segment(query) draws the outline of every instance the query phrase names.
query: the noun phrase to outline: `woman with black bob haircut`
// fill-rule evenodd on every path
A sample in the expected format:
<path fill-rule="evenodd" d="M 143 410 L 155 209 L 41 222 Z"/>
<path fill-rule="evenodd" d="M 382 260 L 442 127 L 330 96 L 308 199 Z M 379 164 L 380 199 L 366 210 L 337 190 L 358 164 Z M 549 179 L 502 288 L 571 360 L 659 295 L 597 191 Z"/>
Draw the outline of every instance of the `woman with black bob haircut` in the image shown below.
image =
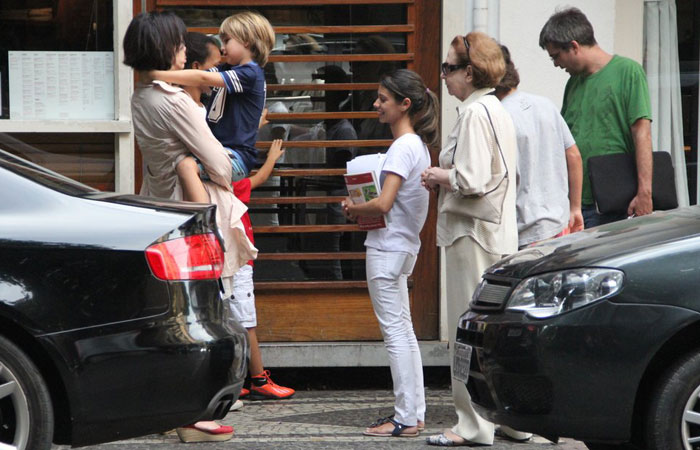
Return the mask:
<path fill-rule="evenodd" d="M 240 218 L 247 209 L 233 194 L 230 182 L 232 174 L 228 154 L 212 133 L 200 109 L 183 89 L 164 82 L 151 79 L 148 75 L 148 70 L 183 70 L 186 61 L 184 40 L 186 32 L 185 24 L 174 13 L 142 13 L 134 18 L 127 29 L 124 39 L 125 64 L 135 69 L 138 78 L 131 101 L 131 106 L 135 137 L 143 156 L 144 166 L 141 195 L 179 200 L 183 200 L 183 189 L 176 171 L 176 166 L 190 155 L 196 156 L 203 165 L 211 180 L 199 183 L 203 201 L 216 204 L 216 221 L 223 237 L 226 250 L 221 278 L 230 277 L 249 260 L 256 257 L 257 251 L 247 239 Z M 233 434 L 232 427 L 219 425 L 214 422 L 199 422 L 176 430 L 184 442 L 228 440 Z"/>
<path fill-rule="evenodd" d="M 137 15 L 128 26 L 124 39 L 123 45 L 125 54 L 124 63 L 137 71 L 162 70 L 168 70 L 172 67 L 173 58 L 184 43 L 187 31 L 184 23 L 176 14 L 169 12 L 162 13 L 146 13 Z"/>

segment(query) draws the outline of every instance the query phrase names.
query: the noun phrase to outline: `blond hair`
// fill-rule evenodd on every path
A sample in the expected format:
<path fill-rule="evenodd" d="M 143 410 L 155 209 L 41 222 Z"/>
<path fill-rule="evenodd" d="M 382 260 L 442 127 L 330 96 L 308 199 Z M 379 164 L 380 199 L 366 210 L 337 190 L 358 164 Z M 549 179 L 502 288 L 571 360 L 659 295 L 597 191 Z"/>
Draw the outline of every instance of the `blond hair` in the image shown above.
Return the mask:
<path fill-rule="evenodd" d="M 496 87 L 505 74 L 506 68 L 504 57 L 500 46 L 495 40 L 484 33 L 480 32 L 470 32 L 466 37 L 469 44 L 469 54 L 467 55 L 466 50 L 462 36 L 456 36 L 453 40 L 451 44 L 455 51 L 459 64 L 469 64 L 472 66 L 473 78 L 473 85 L 477 88 Z"/>
<path fill-rule="evenodd" d="M 223 21 L 220 27 L 219 33 L 222 38 L 226 36 L 235 39 L 248 47 L 251 52 L 253 58 L 261 67 L 266 64 L 270 53 L 275 43 L 275 33 L 269 21 L 263 16 L 258 13 L 250 11 L 244 11 L 228 17 Z"/>

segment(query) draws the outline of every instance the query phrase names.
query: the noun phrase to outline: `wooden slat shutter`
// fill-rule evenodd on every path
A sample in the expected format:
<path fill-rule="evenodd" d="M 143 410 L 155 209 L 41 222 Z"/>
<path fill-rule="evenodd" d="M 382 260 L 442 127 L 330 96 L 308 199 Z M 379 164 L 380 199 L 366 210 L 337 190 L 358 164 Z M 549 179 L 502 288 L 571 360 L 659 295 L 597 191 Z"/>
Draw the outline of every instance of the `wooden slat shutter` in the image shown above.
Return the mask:
<path fill-rule="evenodd" d="M 257 246 L 262 250 L 255 264 L 255 284 L 259 324 L 258 335 L 262 341 L 299 341 L 380 340 L 381 336 L 372 308 L 364 275 L 364 235 L 355 224 L 340 221 L 332 207 L 344 198 L 338 182 L 345 169 L 328 163 L 339 152 L 362 154 L 386 150 L 391 143 L 391 135 L 362 131 L 376 125 L 376 114 L 371 107 L 381 73 L 387 67 L 406 67 L 419 72 L 433 92 L 439 92 L 440 1 L 427 0 L 148 0 L 148 9 L 171 9 L 182 16 L 191 31 L 216 34 L 222 18 L 244 9 L 255 9 L 270 20 L 278 37 L 277 45 L 268 62 L 268 106 L 274 103 L 282 104 L 268 115 L 272 127 L 284 128 L 287 137 L 285 158 L 273 173 L 274 182 L 262 187 L 249 204 Z M 434 204 L 421 237 L 423 245 L 412 277 L 409 282 L 415 329 L 419 339 L 438 339 L 438 272 Z M 353 139 L 336 139 L 323 135 L 340 123 L 347 128 L 350 123 L 356 135 Z M 339 67 L 348 77 L 342 81 L 331 81 L 327 73 L 329 65 Z M 300 67 L 315 67 L 315 72 L 299 79 Z M 259 137 L 258 147 L 263 155 L 271 141 Z M 334 95 L 343 100 L 334 108 L 328 108 Z M 287 43 L 299 41 L 299 52 Z M 438 149 L 432 149 L 434 162 Z"/>

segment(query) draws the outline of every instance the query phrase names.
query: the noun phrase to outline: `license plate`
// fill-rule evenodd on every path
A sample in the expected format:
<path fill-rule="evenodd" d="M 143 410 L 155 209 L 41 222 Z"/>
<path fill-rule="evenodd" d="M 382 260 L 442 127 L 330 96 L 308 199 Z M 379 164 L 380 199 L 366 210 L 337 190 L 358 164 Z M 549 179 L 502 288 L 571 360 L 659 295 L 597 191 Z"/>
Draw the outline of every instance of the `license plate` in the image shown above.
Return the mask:
<path fill-rule="evenodd" d="M 455 342 L 453 369 L 452 377 L 467 384 L 469 376 L 470 363 L 472 354 L 472 347 L 468 345 L 457 342 Z"/>

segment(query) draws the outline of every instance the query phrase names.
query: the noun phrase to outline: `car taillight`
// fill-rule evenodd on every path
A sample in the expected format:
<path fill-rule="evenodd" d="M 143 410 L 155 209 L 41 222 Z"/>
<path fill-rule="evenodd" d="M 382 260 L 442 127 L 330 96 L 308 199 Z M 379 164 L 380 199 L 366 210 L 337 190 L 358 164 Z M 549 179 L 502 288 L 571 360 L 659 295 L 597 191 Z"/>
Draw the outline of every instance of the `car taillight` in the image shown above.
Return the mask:
<path fill-rule="evenodd" d="M 146 249 L 146 257 L 152 273 L 159 279 L 168 280 L 182 280 L 215 279 L 220 277 L 223 268 L 224 256 L 220 244 L 213 233 L 188 236 L 167 241 L 152 245 Z"/>

